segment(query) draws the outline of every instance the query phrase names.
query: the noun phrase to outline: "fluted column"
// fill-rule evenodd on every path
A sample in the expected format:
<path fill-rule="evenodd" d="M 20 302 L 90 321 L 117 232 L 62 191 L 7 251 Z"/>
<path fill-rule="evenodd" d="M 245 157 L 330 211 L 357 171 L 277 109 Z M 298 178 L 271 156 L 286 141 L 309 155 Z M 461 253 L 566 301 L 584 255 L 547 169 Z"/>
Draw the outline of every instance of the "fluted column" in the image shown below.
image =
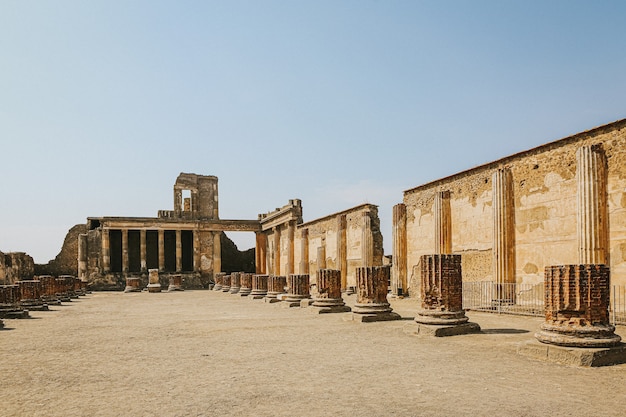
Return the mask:
<path fill-rule="evenodd" d="M 346 290 L 347 286 L 347 270 L 348 272 L 347 263 L 347 219 L 345 214 L 339 216 L 337 220 L 338 221 L 337 228 L 337 267 L 340 272 L 341 282 L 341 288 Z"/>
<path fill-rule="evenodd" d="M 300 275 L 296 274 L 292 274 L 287 277 L 287 292 L 283 300 L 284 306 L 293 307 L 297 307 L 301 305 L 301 301 L 310 298 L 309 285 L 309 275 L 307 274 Z"/>
<path fill-rule="evenodd" d="M 280 302 L 277 298 L 278 295 L 284 293 L 284 289 L 287 284 L 285 276 L 270 275 L 268 279 L 268 288 L 267 293 L 264 299 L 266 302 L 271 303 Z"/>
<path fill-rule="evenodd" d="M 498 286 L 497 301 L 509 303 L 515 301 L 515 292 L 514 285 L 516 281 L 515 272 L 515 229 L 514 206 L 512 176 L 511 171 L 507 168 L 500 168 L 493 173 L 492 180 L 493 194 L 492 198 L 493 214 L 493 268 L 494 280 Z"/>
<path fill-rule="evenodd" d="M 213 237 L 213 271 L 214 275 L 221 272 L 221 232 L 214 232 Z"/>
<path fill-rule="evenodd" d="M 407 290 L 407 240 L 406 223 L 407 217 L 405 204 L 401 203 L 393 206 L 393 225 L 392 232 L 393 246 L 392 259 L 391 286 L 392 294 L 397 295 L 403 295 Z"/>
<path fill-rule="evenodd" d="M 309 250 L 308 229 L 301 229 L 300 250 L 300 257 L 299 270 L 300 274 L 309 274 Z"/>
<path fill-rule="evenodd" d="M 256 274 L 252 276 L 252 289 L 249 295 L 249 299 L 259 299 L 263 298 L 267 295 L 268 289 L 268 280 L 269 276 L 264 274 Z"/>
<path fill-rule="evenodd" d="M 608 232 L 607 189 L 606 158 L 600 145 L 582 146 L 576 152 L 577 164 L 576 178 L 577 188 L 577 227 L 579 258 L 579 264 L 608 264 Z"/>
<path fill-rule="evenodd" d="M 140 233 L 140 271 L 142 272 L 146 272 L 147 270 L 147 263 L 146 259 L 147 255 L 146 232 L 146 230 L 141 228 Z"/>
<path fill-rule="evenodd" d="M 214 274 L 214 282 L 213 291 L 221 291 L 223 286 L 223 278 L 226 274 L 222 272 L 221 272 Z"/>
<path fill-rule="evenodd" d="M 178 272 L 182 271 L 182 233 L 180 229 L 175 230 L 175 240 L 176 238 L 175 247 L 175 257 L 176 271 Z"/>
<path fill-rule="evenodd" d="M 265 274 L 267 271 L 266 257 L 267 245 L 267 239 L 265 233 L 261 232 L 256 232 L 256 237 L 255 260 L 255 269 L 257 274 Z"/>
<path fill-rule="evenodd" d="M 295 222 L 289 221 L 287 229 L 287 241 L 288 239 L 287 245 L 288 249 L 287 258 L 286 273 L 288 276 L 294 273 L 294 263 L 295 255 L 294 250 L 295 244 L 294 246 L 295 232 Z"/>
<path fill-rule="evenodd" d="M 383 321 L 400 319 L 400 315 L 393 313 L 387 298 L 388 289 L 390 274 L 390 268 L 387 266 L 373 266 L 371 267 L 359 267 L 356 269 L 357 281 L 357 299 L 353 309 L 352 319 L 363 322 Z"/>
<path fill-rule="evenodd" d="M 373 265 L 373 239 L 371 227 L 371 220 L 369 210 L 363 213 L 361 246 L 362 244 L 362 265 L 367 267 Z"/>
<path fill-rule="evenodd" d="M 110 273 L 110 245 L 109 228 L 102 228 L 102 249 L 101 247 L 102 254 L 102 268 L 104 273 Z"/>
<path fill-rule="evenodd" d="M 434 201 L 435 238 L 435 254 L 449 254 L 452 252 L 451 237 L 451 218 L 450 195 L 450 191 L 442 191 L 436 193 Z"/>
<path fill-rule="evenodd" d="M 240 278 L 240 286 L 239 295 L 242 296 L 247 296 L 251 293 L 252 287 L 252 278 L 253 274 L 243 272 L 245 273 L 241 273 Z"/>
<path fill-rule="evenodd" d="M 280 275 L 281 271 L 281 231 L 280 227 L 274 227 L 274 233 L 273 237 L 274 241 L 274 268 L 273 275 Z"/>
<path fill-rule="evenodd" d="M 159 228 L 158 233 L 158 271 L 163 271 L 165 268 L 165 259 L 164 238 L 164 230 Z"/>
<path fill-rule="evenodd" d="M 240 282 L 241 274 L 238 272 L 232 272 L 230 275 L 231 278 L 230 283 L 230 288 L 229 292 L 232 294 L 237 294 L 239 291 L 241 286 Z"/>
<path fill-rule="evenodd" d="M 341 293 L 341 270 L 323 269 L 318 271 L 316 280 L 317 292 L 312 305 L 312 311 L 319 313 L 332 313 L 347 312 L 351 311 L 350 307 L 345 306 Z"/>

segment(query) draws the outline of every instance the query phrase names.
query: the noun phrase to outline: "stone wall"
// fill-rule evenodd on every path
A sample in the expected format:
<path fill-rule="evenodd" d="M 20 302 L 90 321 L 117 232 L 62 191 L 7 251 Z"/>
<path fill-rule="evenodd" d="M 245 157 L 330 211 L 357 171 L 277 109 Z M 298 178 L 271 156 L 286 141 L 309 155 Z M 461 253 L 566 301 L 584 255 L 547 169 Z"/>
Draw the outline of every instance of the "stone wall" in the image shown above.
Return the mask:
<path fill-rule="evenodd" d="M 64 240 L 62 248 L 58 255 L 52 260 L 46 264 L 39 264 L 35 265 L 35 270 L 37 275 L 51 275 L 55 276 L 64 275 L 77 275 L 78 265 L 78 235 L 87 233 L 87 226 L 84 224 L 79 224 L 72 227 L 68 232 Z"/>
<path fill-rule="evenodd" d="M 0 252 L 0 284 L 5 285 L 13 284 L 15 281 L 32 279 L 35 272 L 35 265 L 32 257 L 24 252 L 16 252 L 4 253 Z"/>
<path fill-rule="evenodd" d="M 588 175 L 593 181 L 597 181 L 606 198 L 604 202 L 598 201 L 600 229 L 607 228 L 606 239 L 601 232 L 588 232 L 597 234 L 596 244 L 610 266 L 612 284 L 626 285 L 626 120 L 621 120 L 523 152 L 405 191 L 403 202 L 406 207 L 406 270 L 410 294 L 419 294 L 419 260 L 422 255 L 436 253 L 437 222 L 434 204 L 437 193 L 449 192 L 451 253 L 463 255 L 463 276 L 466 281 L 495 281 L 537 284 L 543 280 L 545 266 L 581 263 L 579 241 L 581 230 L 577 197 L 580 193 L 581 180 L 577 180 L 577 169 L 584 170 L 577 153 L 583 147 L 593 148 L 605 166 Z M 496 259 L 509 261 L 507 265 L 496 265 Z M 508 230 L 503 222 L 512 224 Z"/>

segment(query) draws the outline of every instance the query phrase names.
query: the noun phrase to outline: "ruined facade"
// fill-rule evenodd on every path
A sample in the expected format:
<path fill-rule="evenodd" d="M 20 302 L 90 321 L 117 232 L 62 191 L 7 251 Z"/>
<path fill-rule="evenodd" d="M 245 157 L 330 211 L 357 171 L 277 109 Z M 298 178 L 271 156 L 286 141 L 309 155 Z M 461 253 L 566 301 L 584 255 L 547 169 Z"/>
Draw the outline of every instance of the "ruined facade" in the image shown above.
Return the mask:
<path fill-rule="evenodd" d="M 239 231 L 260 232 L 258 220 L 219 220 L 218 199 L 218 177 L 181 173 L 176 180 L 173 191 L 174 210 L 159 210 L 157 218 L 125 217 L 89 217 L 87 223 L 87 233 L 78 235 L 78 274 L 80 278 L 88 280 L 93 288 L 124 288 L 126 276 L 140 276 L 147 281 L 148 269 L 156 269 L 163 275 L 164 285 L 168 283 L 168 274 L 182 274 L 187 288 L 207 288 L 215 273 L 221 271 L 221 236 L 223 231 Z"/>
<path fill-rule="evenodd" d="M 396 293 L 403 291 L 419 297 L 420 256 L 428 254 L 450 253 L 462 255 L 463 280 L 543 285 L 545 267 L 553 265 L 582 264 L 605 264 L 610 267 L 612 284 L 626 285 L 626 120 L 621 120 L 523 152 L 405 191 L 402 203 L 394 207 L 392 291 Z"/>
<path fill-rule="evenodd" d="M 24 252 L 14 252 L 6 253 L 0 252 L 0 285 L 10 285 L 21 280 L 28 280 L 33 278 L 35 271 L 35 265 L 32 257 Z"/>

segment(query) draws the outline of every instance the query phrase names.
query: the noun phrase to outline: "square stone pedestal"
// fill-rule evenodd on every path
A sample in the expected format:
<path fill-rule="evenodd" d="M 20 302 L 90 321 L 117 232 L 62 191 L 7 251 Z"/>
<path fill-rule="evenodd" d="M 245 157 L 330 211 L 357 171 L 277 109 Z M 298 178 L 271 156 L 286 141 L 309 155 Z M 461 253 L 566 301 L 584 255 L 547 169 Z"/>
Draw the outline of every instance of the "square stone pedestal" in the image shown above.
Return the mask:
<path fill-rule="evenodd" d="M 314 314 L 340 313 L 352 312 L 350 307 L 345 305 L 343 306 L 325 306 L 321 307 L 312 305 L 309 307 L 309 311 Z"/>
<path fill-rule="evenodd" d="M 376 322 L 381 321 L 388 321 L 399 320 L 402 318 L 399 314 L 392 312 L 387 312 L 368 314 L 353 313 L 347 316 L 344 320 L 350 321 L 354 321 L 364 323 Z"/>
<path fill-rule="evenodd" d="M 617 346 L 608 348 L 587 348 L 565 347 L 547 344 L 534 340 L 518 344 L 517 353 L 521 355 L 545 361 L 552 362 L 564 365 L 570 365 L 584 367 L 595 367 L 613 365 L 626 363 L 626 344 L 621 343 Z"/>
<path fill-rule="evenodd" d="M 476 323 L 469 322 L 455 325 L 431 325 L 413 322 L 406 325 L 403 329 L 404 333 L 416 336 L 426 336 L 443 337 L 467 334 L 480 332 L 481 330 L 480 326 Z"/>
<path fill-rule="evenodd" d="M 264 297 L 263 299 L 265 303 L 270 303 L 270 304 L 274 303 L 278 303 L 282 301 L 277 298 L 272 298 Z"/>

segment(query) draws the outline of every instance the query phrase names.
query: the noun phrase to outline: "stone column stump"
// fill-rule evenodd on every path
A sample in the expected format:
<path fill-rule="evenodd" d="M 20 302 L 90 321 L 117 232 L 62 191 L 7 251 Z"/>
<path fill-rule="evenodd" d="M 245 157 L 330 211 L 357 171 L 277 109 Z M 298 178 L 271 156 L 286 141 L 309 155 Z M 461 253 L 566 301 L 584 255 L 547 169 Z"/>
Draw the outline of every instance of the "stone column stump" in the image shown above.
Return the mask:
<path fill-rule="evenodd" d="M 241 273 L 240 278 L 240 286 L 239 295 L 243 297 L 247 297 L 251 293 L 252 287 L 252 275 L 254 274 L 248 273 Z"/>
<path fill-rule="evenodd" d="M 222 287 L 221 291 L 225 293 L 229 293 L 230 292 L 231 280 L 231 275 L 224 275 L 222 278 Z"/>
<path fill-rule="evenodd" d="M 264 274 L 256 274 L 252 276 L 252 282 L 251 291 L 248 297 L 252 300 L 262 299 L 267 295 L 268 289 L 268 280 L 269 276 Z"/>
<path fill-rule="evenodd" d="M 29 311 L 24 309 L 19 305 L 21 294 L 19 285 L 4 285 L 0 287 L 0 318 L 29 318 Z"/>
<path fill-rule="evenodd" d="M 181 274 L 176 274 L 169 277 L 169 281 L 168 292 L 179 291 L 184 291 L 183 286 L 182 288 L 183 279 Z"/>
<path fill-rule="evenodd" d="M 318 292 L 312 304 L 311 311 L 318 314 L 329 313 L 351 312 L 351 308 L 345 305 L 341 293 L 341 270 L 321 269 L 317 272 L 316 285 Z"/>
<path fill-rule="evenodd" d="M 274 303 L 282 301 L 278 299 L 278 296 L 285 293 L 285 288 L 287 284 L 285 276 L 280 276 L 270 275 L 268 278 L 268 290 L 264 300 L 267 303 Z"/>
<path fill-rule="evenodd" d="M 62 304 L 56 294 L 56 288 L 55 277 L 48 275 L 42 275 L 37 278 L 41 282 L 42 288 L 41 293 L 41 297 L 44 302 L 49 305 L 58 305 Z"/>
<path fill-rule="evenodd" d="M 230 290 L 228 291 L 232 294 L 236 294 L 239 293 L 241 286 L 240 280 L 241 278 L 241 273 L 239 272 L 233 272 L 232 274 L 231 272 Z"/>
<path fill-rule="evenodd" d="M 421 267 L 421 297 L 422 301 L 421 308 L 414 320 L 417 325 L 413 324 L 405 326 L 405 332 L 410 334 L 435 336 L 440 337 L 480 332 L 480 325 L 470 322 L 462 307 L 462 282 L 461 255 L 440 254 L 424 255 L 420 258 Z"/>
<path fill-rule="evenodd" d="M 357 301 L 354 306 L 350 319 L 364 323 L 369 322 L 397 320 L 401 318 L 398 314 L 393 312 L 387 299 L 387 295 L 390 275 L 390 270 L 389 266 L 369 266 L 356 268 L 357 282 Z"/>
<path fill-rule="evenodd" d="M 216 273 L 214 277 L 214 281 L 213 291 L 220 291 L 222 290 L 223 282 L 223 278 L 225 275 L 225 273 Z"/>
<path fill-rule="evenodd" d="M 47 304 L 45 304 L 41 298 L 41 282 L 38 280 L 23 280 L 21 281 L 16 281 L 16 284 L 19 285 L 20 291 L 20 306 L 25 309 L 31 311 L 48 311 L 49 309 Z"/>
<path fill-rule="evenodd" d="M 159 270 L 157 269 L 150 269 L 148 270 L 149 274 L 149 283 L 147 286 L 148 292 L 153 293 L 157 293 L 161 292 L 161 285 L 159 279 Z"/>
<path fill-rule="evenodd" d="M 283 307 L 298 307 L 302 306 L 302 302 L 311 298 L 309 290 L 309 274 L 290 274 L 287 279 L 287 292 L 283 298 Z"/>
<path fill-rule="evenodd" d="M 58 299 L 63 302 L 71 302 L 71 300 L 67 286 L 66 281 L 64 278 L 57 277 L 56 279 L 55 277 L 55 289 L 56 293 L 55 293 Z"/>
<path fill-rule="evenodd" d="M 142 291 L 141 286 L 141 279 L 138 277 L 127 277 L 126 280 L 126 286 L 124 290 L 125 293 L 134 292 L 140 292 Z"/>
<path fill-rule="evenodd" d="M 71 299 L 75 299 L 79 298 L 79 296 L 75 290 L 75 277 L 71 275 L 61 275 L 57 278 L 64 280 L 64 287 L 66 295 Z"/>

